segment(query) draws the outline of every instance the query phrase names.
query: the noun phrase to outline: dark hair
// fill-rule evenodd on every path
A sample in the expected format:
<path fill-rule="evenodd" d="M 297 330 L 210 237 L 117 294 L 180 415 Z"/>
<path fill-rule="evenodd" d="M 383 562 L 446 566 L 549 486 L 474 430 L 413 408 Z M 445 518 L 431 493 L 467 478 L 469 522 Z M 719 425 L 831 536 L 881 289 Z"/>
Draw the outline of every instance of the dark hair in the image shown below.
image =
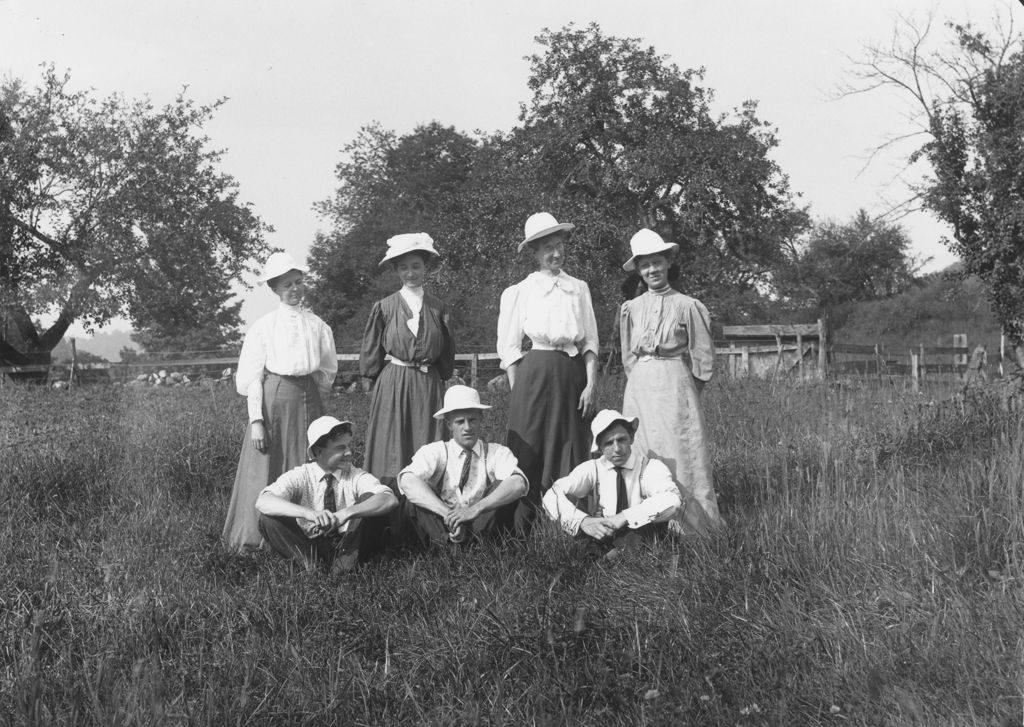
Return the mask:
<path fill-rule="evenodd" d="M 335 427 L 326 434 L 322 436 L 310 447 L 310 451 L 314 459 L 319 456 L 328 443 L 337 437 L 347 434 L 352 436 L 353 432 L 350 424 L 342 424 Z"/>
<path fill-rule="evenodd" d="M 624 419 L 615 419 L 610 425 L 597 434 L 596 441 L 599 449 L 603 449 L 603 445 L 602 440 L 605 435 L 617 426 L 621 426 L 630 437 L 630 443 L 632 444 L 635 439 L 635 431 L 630 422 Z"/>
<path fill-rule="evenodd" d="M 393 270 L 397 270 L 397 261 L 403 257 L 410 255 L 415 255 L 419 256 L 428 270 L 433 270 L 434 266 L 435 256 L 424 250 L 414 250 L 398 256 L 389 261 Z"/>

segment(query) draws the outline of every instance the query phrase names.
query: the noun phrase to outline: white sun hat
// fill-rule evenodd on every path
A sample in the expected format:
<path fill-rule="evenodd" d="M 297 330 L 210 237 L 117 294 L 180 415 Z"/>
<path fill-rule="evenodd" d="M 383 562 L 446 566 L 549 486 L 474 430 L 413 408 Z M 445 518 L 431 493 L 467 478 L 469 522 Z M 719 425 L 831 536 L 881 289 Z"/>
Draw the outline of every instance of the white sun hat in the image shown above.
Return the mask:
<path fill-rule="evenodd" d="M 554 216 L 546 212 L 532 214 L 524 223 L 524 239 L 518 246 L 517 251 L 521 253 L 525 246 L 534 241 L 552 234 L 563 231 L 568 232 L 573 230 L 575 225 L 568 223 L 559 223 Z"/>
<path fill-rule="evenodd" d="M 473 409 L 483 411 L 491 408 L 491 406 L 481 404 L 478 390 L 464 385 L 452 385 L 445 393 L 442 408 L 434 414 L 433 418 L 440 420 L 447 414 L 455 411 Z"/>
<path fill-rule="evenodd" d="M 591 429 L 593 437 L 592 448 L 592 452 L 597 452 L 601 449 L 598 444 L 598 440 L 601 435 L 615 424 L 620 422 L 626 425 L 632 435 L 635 433 L 639 421 L 637 417 L 627 417 L 615 410 L 609 409 L 605 409 L 598 412 L 591 423 Z"/>
<path fill-rule="evenodd" d="M 352 424 L 350 421 L 343 421 L 331 416 L 321 416 L 314 420 L 309 426 L 307 430 L 307 453 L 312 457 L 312 448 L 316 444 L 323 438 L 333 432 L 336 428 L 347 425 L 351 428 Z"/>
<path fill-rule="evenodd" d="M 420 232 L 416 233 L 405 233 L 393 236 L 387 240 L 388 249 L 384 257 L 378 264 L 382 266 L 388 262 L 411 252 L 420 251 L 425 252 L 436 257 L 440 257 L 439 252 L 435 249 L 433 240 L 427 233 Z"/>
<path fill-rule="evenodd" d="M 672 254 L 678 250 L 678 244 L 666 242 L 659 234 L 647 228 L 643 228 L 633 235 L 630 241 L 631 256 L 622 266 L 625 271 L 633 271 L 635 267 L 635 262 L 638 257 L 657 253 Z"/>
<path fill-rule="evenodd" d="M 290 253 L 282 252 L 275 252 L 269 256 L 264 266 L 263 272 L 259 278 L 259 282 L 267 282 L 282 275 L 292 270 L 296 270 L 303 273 L 308 273 L 308 267 L 297 263 Z"/>

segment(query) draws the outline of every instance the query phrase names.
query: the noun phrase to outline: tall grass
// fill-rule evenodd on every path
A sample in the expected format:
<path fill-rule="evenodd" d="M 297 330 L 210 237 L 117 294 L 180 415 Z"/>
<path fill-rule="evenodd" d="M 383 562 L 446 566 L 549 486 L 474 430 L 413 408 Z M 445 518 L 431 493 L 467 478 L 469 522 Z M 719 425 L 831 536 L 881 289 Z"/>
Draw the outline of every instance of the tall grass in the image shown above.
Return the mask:
<path fill-rule="evenodd" d="M 716 483 L 729 528 L 727 535 L 708 540 L 661 542 L 612 560 L 591 560 L 580 546 L 545 527 L 525 543 L 389 558 L 347 576 L 301 571 L 269 555 L 227 557 L 217 543 L 244 426 L 244 401 L 225 390 L 106 390 L 59 392 L 7 388 L 0 399 L 0 629 L 0 720 L 13 724 L 828 724 L 1020 724 L 1024 612 L 1024 427 L 986 395 L 934 402 L 887 387 L 718 380 L 706 391 L 706 413 L 712 433 Z M 334 398 L 328 408 L 364 426 L 369 399 L 357 393 Z M 506 401 L 499 399 L 489 421 L 491 439 L 501 440 Z M 610 382 L 600 396 L 606 405 L 618 404 L 619 384 Z"/>

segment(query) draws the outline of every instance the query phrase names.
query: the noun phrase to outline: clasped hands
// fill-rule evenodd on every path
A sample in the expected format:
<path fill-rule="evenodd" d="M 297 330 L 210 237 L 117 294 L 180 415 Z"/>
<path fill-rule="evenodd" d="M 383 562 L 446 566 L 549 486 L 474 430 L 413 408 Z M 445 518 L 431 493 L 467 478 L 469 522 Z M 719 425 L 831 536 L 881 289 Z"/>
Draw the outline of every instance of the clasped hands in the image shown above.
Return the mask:
<path fill-rule="evenodd" d="M 450 534 L 455 538 L 460 538 L 462 535 L 464 523 L 471 522 L 481 515 L 483 509 L 477 504 L 469 506 L 460 506 L 449 509 L 447 513 L 441 516 Z"/>
<path fill-rule="evenodd" d="M 584 533 L 590 537 L 600 541 L 614 537 L 617 532 L 627 526 L 626 518 L 621 513 L 610 517 L 587 517 L 580 524 L 580 528 Z"/>
<path fill-rule="evenodd" d="M 316 524 L 312 534 L 313 537 L 321 537 L 336 534 L 339 529 L 342 528 L 349 519 L 345 509 L 336 512 L 332 512 L 328 510 L 312 511 L 304 518 Z"/>

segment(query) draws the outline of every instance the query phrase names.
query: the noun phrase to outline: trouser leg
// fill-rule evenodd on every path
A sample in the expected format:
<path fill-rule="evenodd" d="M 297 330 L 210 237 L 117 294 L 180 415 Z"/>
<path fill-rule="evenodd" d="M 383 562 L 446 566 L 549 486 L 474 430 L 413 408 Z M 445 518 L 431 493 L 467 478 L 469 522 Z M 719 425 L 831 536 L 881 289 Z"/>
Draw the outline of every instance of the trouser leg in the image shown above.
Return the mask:
<path fill-rule="evenodd" d="M 443 520 L 439 515 L 414 505 L 407 501 L 403 505 L 406 521 L 419 546 L 425 548 L 431 545 L 443 545 L 449 542 L 449 532 Z"/>
<path fill-rule="evenodd" d="M 286 558 L 303 565 L 323 560 L 329 560 L 335 544 L 331 538 L 309 538 L 293 517 L 279 517 L 260 514 L 258 527 L 260 532 L 273 551 Z"/>

